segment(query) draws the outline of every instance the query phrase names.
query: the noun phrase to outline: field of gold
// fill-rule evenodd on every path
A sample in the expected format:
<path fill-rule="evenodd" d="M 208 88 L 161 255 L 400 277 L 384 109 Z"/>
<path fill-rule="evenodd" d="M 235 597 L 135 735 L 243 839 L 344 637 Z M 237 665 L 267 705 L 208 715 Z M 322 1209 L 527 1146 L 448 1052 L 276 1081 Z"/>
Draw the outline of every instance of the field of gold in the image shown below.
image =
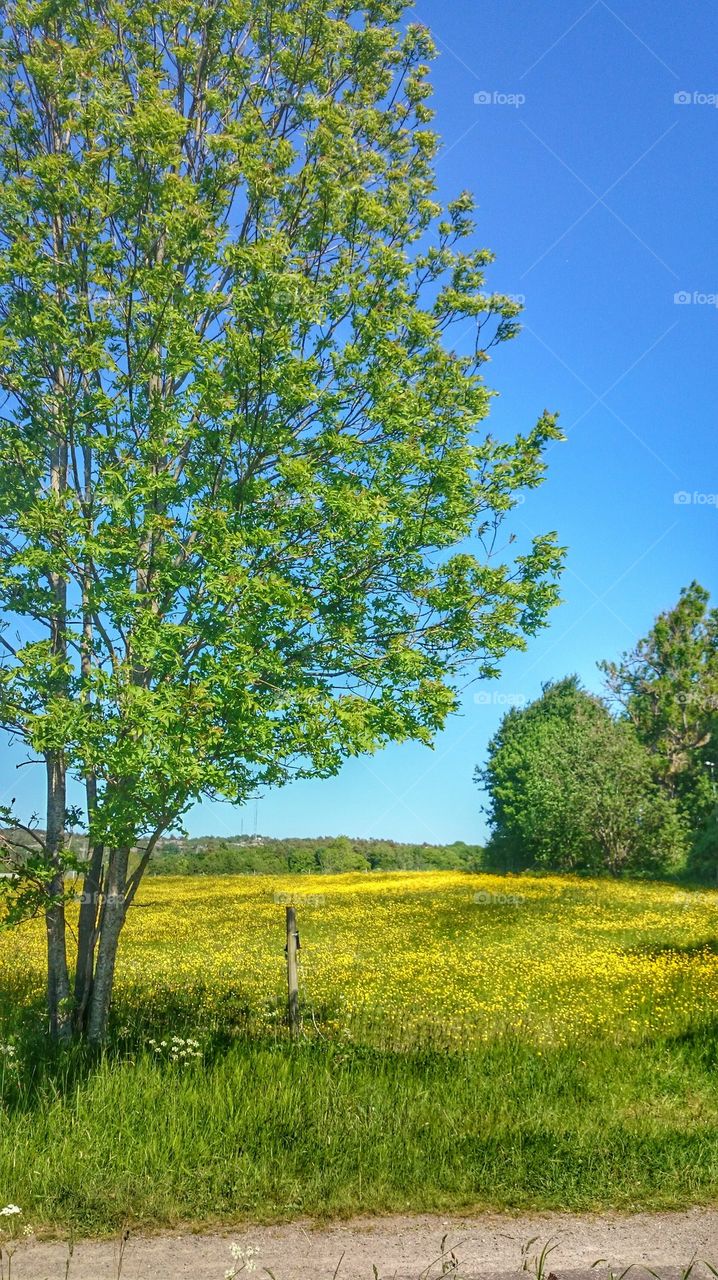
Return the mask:
<path fill-rule="evenodd" d="M 650 1034 L 680 1033 L 712 1016 L 718 1002 L 718 892 L 687 892 L 672 885 L 556 877 L 537 878 L 417 872 L 329 876 L 148 878 L 128 919 L 119 962 L 115 1025 L 173 1030 L 266 1029 L 279 1024 L 284 1016 L 284 903 L 295 903 L 301 933 L 300 998 L 307 1026 L 334 1035 L 396 1046 L 419 1042 L 468 1046 L 512 1029 L 533 1044 L 557 1046 L 596 1036 L 620 1041 Z M 37 1004 L 42 990 L 43 932 L 38 924 L 0 937 L 0 988 L 13 991 L 17 1004 Z"/>

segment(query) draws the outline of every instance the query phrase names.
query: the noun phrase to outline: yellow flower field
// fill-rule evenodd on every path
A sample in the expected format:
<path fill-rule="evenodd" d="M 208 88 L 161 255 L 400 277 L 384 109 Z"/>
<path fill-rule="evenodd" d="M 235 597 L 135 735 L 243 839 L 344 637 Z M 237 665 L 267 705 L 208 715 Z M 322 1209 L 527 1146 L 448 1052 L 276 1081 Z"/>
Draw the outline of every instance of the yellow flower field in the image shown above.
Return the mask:
<path fill-rule="evenodd" d="M 301 936 L 300 996 L 307 1025 L 329 1033 L 399 1044 L 425 1039 L 438 1043 L 467 1044 L 512 1029 L 538 1044 L 564 1044 L 587 1036 L 633 1038 L 649 1032 L 681 1031 L 713 1016 L 718 1002 L 718 892 L 686 892 L 668 885 L 581 880 L 563 877 L 503 877 L 418 872 L 304 877 L 155 878 L 146 880 L 125 928 L 117 977 L 117 1018 L 121 1021 L 214 1028 L 275 1025 L 284 1013 L 284 903 L 296 904 Z M 43 931 L 34 923 L 13 934 L 0 935 L 0 984 L 25 1002 L 37 999 L 42 984 Z"/>

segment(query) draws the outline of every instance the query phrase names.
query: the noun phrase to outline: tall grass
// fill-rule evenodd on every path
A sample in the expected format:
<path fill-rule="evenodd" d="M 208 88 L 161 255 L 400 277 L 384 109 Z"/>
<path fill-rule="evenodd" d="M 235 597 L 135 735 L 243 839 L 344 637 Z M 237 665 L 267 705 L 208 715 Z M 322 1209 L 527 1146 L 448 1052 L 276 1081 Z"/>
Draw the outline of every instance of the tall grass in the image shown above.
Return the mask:
<path fill-rule="evenodd" d="M 7 1094 L 0 1133 L 0 1196 L 19 1204 L 33 1225 L 71 1227 L 80 1232 L 114 1232 L 125 1222 L 143 1226 L 277 1219 L 307 1214 L 319 1217 L 364 1212 L 454 1210 L 483 1207 L 574 1209 L 679 1207 L 718 1195 L 718 1028 L 705 1028 L 697 1035 L 630 1046 L 542 1050 L 510 1037 L 460 1055 L 435 1051 L 383 1052 L 316 1040 L 298 1044 L 238 1041 L 205 1060 L 170 1063 L 147 1053 L 107 1053 L 95 1062 L 78 1052 L 61 1059 L 37 1059 Z"/>

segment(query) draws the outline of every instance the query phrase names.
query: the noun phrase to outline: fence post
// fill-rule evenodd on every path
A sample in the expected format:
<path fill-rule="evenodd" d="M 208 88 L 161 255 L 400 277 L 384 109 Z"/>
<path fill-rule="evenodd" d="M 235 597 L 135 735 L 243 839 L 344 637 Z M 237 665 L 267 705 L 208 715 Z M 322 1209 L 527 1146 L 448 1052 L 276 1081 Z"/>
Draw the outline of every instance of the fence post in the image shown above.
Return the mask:
<path fill-rule="evenodd" d="M 288 995 L 288 1011 L 290 1035 L 293 1039 L 298 1035 L 300 1022 L 299 1015 L 299 1003 L 297 961 L 297 954 L 299 946 L 299 936 L 297 928 L 295 910 L 291 905 L 286 907 L 286 944 Z"/>

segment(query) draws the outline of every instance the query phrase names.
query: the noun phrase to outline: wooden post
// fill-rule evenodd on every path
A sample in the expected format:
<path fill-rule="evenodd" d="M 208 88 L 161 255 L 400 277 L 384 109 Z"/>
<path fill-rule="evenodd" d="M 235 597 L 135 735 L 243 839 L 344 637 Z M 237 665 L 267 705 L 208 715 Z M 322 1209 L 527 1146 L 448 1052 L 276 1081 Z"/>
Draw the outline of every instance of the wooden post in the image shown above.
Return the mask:
<path fill-rule="evenodd" d="M 295 1039 L 299 1031 L 299 998 L 298 987 L 297 954 L 299 946 L 299 938 L 294 907 L 286 906 L 286 932 L 287 940 L 286 945 L 288 992 L 288 1011 L 290 1036 Z"/>

